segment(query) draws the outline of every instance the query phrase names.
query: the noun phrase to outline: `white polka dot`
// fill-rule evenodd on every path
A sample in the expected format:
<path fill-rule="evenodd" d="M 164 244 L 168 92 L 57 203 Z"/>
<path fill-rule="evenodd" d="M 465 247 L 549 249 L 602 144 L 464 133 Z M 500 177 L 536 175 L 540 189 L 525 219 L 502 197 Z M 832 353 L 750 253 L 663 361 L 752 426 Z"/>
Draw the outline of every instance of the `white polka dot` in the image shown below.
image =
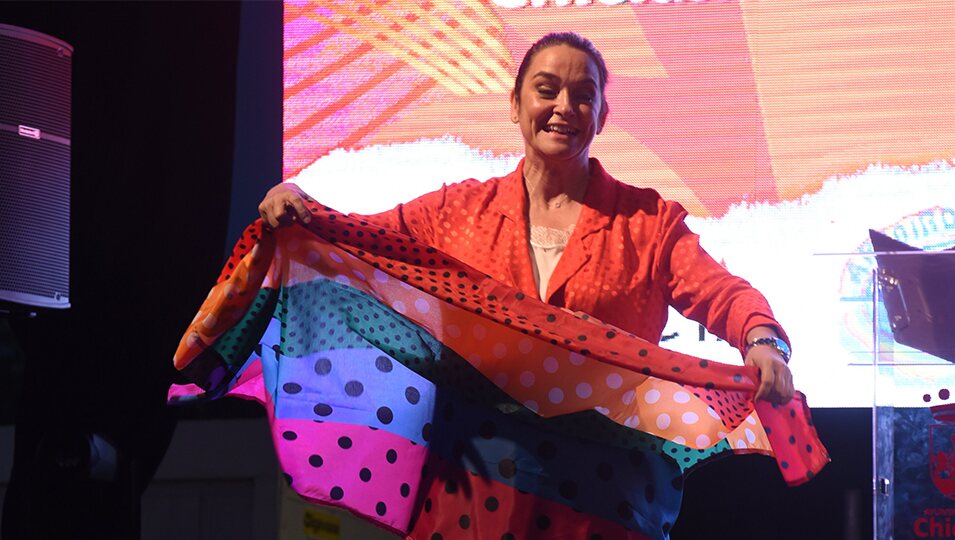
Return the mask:
<path fill-rule="evenodd" d="M 407 307 L 402 301 L 398 300 L 393 302 L 392 306 L 397 313 L 405 314 L 407 311 Z"/>
<path fill-rule="evenodd" d="M 550 390 L 548 394 L 548 398 L 551 403 L 558 404 L 562 402 L 564 398 L 563 391 L 559 388 L 554 387 Z"/>
<path fill-rule="evenodd" d="M 544 359 L 543 364 L 543 369 L 548 373 L 554 373 L 558 370 L 559 364 L 556 358 L 552 357 L 553 356 L 549 356 Z"/>
<path fill-rule="evenodd" d="M 659 391 L 655 389 L 650 389 L 645 393 L 644 400 L 649 404 L 654 404 L 659 401 L 661 395 Z"/>
<path fill-rule="evenodd" d="M 612 389 L 618 389 L 622 385 L 623 379 L 618 373 L 612 373 L 607 376 L 606 381 L 607 386 Z"/>
<path fill-rule="evenodd" d="M 746 422 L 752 425 L 756 425 L 756 419 L 751 415 L 746 418 Z"/>
<path fill-rule="evenodd" d="M 379 282 L 385 283 L 391 278 L 387 274 L 382 271 L 376 268 L 373 273 L 374 279 Z"/>
<path fill-rule="evenodd" d="M 707 411 L 710 416 L 717 420 L 721 420 L 720 415 L 716 412 L 714 408 L 710 406 L 708 406 Z"/>
<path fill-rule="evenodd" d="M 504 358 L 507 354 L 507 347 L 502 343 L 496 343 L 492 348 L 492 352 L 496 358 L 500 359 Z"/>
<path fill-rule="evenodd" d="M 756 436 L 754 432 L 748 428 L 746 428 L 744 432 L 749 443 L 751 444 L 755 443 L 756 439 Z"/>
<path fill-rule="evenodd" d="M 494 377 L 494 381 L 495 385 L 497 385 L 500 389 L 507 385 L 508 381 L 508 377 L 506 373 L 500 373 Z"/>
<path fill-rule="evenodd" d="M 700 420 L 697 414 L 691 411 L 686 411 L 688 412 L 683 413 L 682 418 L 683 423 L 690 425 L 694 424 Z"/>
<path fill-rule="evenodd" d="M 736 445 L 738 449 L 743 449 L 747 448 L 746 442 L 741 439 L 737 441 Z"/>
<path fill-rule="evenodd" d="M 452 324 L 446 325 L 446 331 L 447 335 L 453 338 L 460 338 L 462 334 L 460 327 Z"/>
<path fill-rule="evenodd" d="M 339 264 L 343 262 L 343 260 L 339 254 L 334 251 L 330 251 L 328 254 L 331 259 L 335 262 Z"/>
<path fill-rule="evenodd" d="M 347 276 L 343 275 L 338 275 L 335 277 L 335 281 L 340 284 L 345 285 L 347 286 L 351 284 L 351 281 Z"/>
<path fill-rule="evenodd" d="M 690 395 L 686 392 L 682 391 L 678 391 L 674 393 L 673 398 L 674 402 L 682 404 L 690 401 Z"/>
<path fill-rule="evenodd" d="M 722 431 L 718 431 L 717 434 L 719 439 L 722 440 L 726 438 L 728 434 L 727 433 Z"/>
<path fill-rule="evenodd" d="M 429 312 L 431 308 L 430 304 L 426 300 L 422 298 L 417 298 L 414 303 L 416 310 L 423 314 L 425 314 Z"/>
<path fill-rule="evenodd" d="M 526 354 L 530 353 L 533 348 L 533 343 L 528 339 L 523 339 L 518 342 L 518 349 L 521 353 Z"/>
<path fill-rule="evenodd" d="M 480 366 L 482 360 L 480 356 L 476 354 L 471 354 L 473 355 L 468 356 L 468 361 L 473 365 L 477 367 Z"/>
<path fill-rule="evenodd" d="M 609 414 L 610 410 L 607 408 L 599 406 L 597 406 L 593 408 L 595 410 L 601 414 L 605 416 Z"/>
<path fill-rule="evenodd" d="M 482 325 L 477 324 L 472 327 L 472 332 L 475 338 L 479 340 L 483 340 L 486 336 L 487 331 Z"/>
<path fill-rule="evenodd" d="M 527 400 L 529 401 L 524 402 L 525 407 L 532 411 L 536 413 L 539 411 L 539 405 L 536 401 L 532 400 Z"/>
<path fill-rule="evenodd" d="M 315 265 L 321 258 L 320 254 L 317 251 L 309 250 L 305 257 L 306 263 L 309 265 Z"/>
<path fill-rule="evenodd" d="M 705 434 L 699 434 L 696 439 L 696 444 L 697 448 L 708 448 L 711 444 L 711 439 Z"/>
<path fill-rule="evenodd" d="M 669 415 L 664 412 L 657 417 L 656 421 L 656 425 L 659 429 L 663 430 L 668 428 L 671 423 L 671 419 Z"/>
<path fill-rule="evenodd" d="M 624 426 L 631 428 L 636 428 L 640 423 L 640 418 L 634 415 L 627 418 L 624 422 Z"/>
<path fill-rule="evenodd" d="M 626 405 L 630 405 L 634 400 L 636 394 L 635 390 L 627 390 L 622 397 L 622 402 Z"/>
<path fill-rule="evenodd" d="M 592 394 L 592 389 L 591 385 L 585 382 L 581 382 L 576 387 L 576 393 L 578 397 L 584 399 L 589 398 Z"/>
<path fill-rule="evenodd" d="M 673 438 L 673 442 L 678 444 L 685 445 L 686 443 L 686 439 L 681 436 L 677 436 Z"/>
<path fill-rule="evenodd" d="M 352 272 L 355 277 L 362 281 L 366 281 L 366 277 L 365 276 L 361 271 L 357 270 L 353 270 Z"/>
<path fill-rule="evenodd" d="M 525 371 L 520 374 L 519 380 L 521 384 L 525 387 L 530 387 L 534 384 L 535 380 L 534 374 L 529 371 Z"/>
<path fill-rule="evenodd" d="M 577 353 L 570 353 L 569 359 L 570 363 L 576 366 L 582 365 L 584 363 L 585 357 Z"/>

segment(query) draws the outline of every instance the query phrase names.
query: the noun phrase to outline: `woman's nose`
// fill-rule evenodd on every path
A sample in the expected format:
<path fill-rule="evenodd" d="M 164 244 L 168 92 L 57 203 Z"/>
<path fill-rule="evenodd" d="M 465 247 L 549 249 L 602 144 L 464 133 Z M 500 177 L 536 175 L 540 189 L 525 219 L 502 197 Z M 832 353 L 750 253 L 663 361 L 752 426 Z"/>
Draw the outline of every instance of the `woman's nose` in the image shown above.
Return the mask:
<path fill-rule="evenodd" d="M 571 97 L 568 90 L 565 89 L 558 93 L 556 98 L 555 111 L 565 116 L 573 113 L 573 107 Z"/>

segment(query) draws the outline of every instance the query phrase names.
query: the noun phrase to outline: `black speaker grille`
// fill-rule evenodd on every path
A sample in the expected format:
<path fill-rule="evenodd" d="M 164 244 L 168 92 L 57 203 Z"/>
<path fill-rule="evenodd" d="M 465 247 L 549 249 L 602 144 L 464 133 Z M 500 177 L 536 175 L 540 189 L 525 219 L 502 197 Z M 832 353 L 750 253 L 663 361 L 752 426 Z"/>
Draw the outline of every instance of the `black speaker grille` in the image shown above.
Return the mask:
<path fill-rule="evenodd" d="M 0 34 L 0 123 L 15 125 L 27 125 L 66 138 L 70 138 L 71 58 L 60 54 L 52 47 L 18 39 Z"/>
<path fill-rule="evenodd" d="M 58 47 L 49 45 L 42 34 L 6 26 L 0 34 L 0 299 L 36 306 L 69 307 L 70 156 L 71 56 Z M 41 133 L 57 135 L 56 140 L 22 137 L 16 128 L 21 125 L 40 129 Z"/>

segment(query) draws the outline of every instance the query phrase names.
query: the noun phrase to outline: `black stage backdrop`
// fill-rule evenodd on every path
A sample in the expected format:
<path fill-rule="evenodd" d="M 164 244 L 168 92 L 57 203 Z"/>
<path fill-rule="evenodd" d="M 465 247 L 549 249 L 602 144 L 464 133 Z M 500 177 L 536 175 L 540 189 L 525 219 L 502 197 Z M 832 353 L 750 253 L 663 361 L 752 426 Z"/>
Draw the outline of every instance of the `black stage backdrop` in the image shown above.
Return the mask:
<path fill-rule="evenodd" d="M 255 214 L 255 204 L 268 187 L 279 180 L 281 136 L 281 4 L 189 2 L 0 2 L 0 22 L 40 31 L 73 44 L 71 310 L 41 312 L 37 320 L 0 320 L 0 373 L 8 376 L 0 385 L 0 423 L 17 422 L 14 467 L 5 500 L 2 538 L 138 538 L 139 498 L 163 456 L 177 418 L 244 416 L 260 413 L 239 401 L 175 410 L 164 407 L 165 391 L 174 377 L 170 359 L 179 338 L 214 279 L 234 236 Z M 708 538 L 761 539 L 859 539 L 871 536 L 871 430 L 868 409 L 832 409 L 814 411 L 820 434 L 835 461 L 806 487 L 785 488 L 770 458 L 725 459 L 692 474 L 687 483 L 684 511 L 671 536 L 676 540 Z M 89 482 L 68 464 L 53 465 L 49 455 L 92 432 L 111 439 L 121 451 L 117 479 L 112 482 Z"/>

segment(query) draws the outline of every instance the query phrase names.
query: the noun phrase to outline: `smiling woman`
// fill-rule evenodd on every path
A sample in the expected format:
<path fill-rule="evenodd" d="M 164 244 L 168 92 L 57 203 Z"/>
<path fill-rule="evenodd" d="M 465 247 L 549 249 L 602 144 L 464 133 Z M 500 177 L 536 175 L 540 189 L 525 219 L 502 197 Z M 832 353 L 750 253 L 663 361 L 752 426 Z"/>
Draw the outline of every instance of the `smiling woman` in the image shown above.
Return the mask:
<path fill-rule="evenodd" d="M 775 454 L 784 478 L 793 485 L 811 479 L 827 461 L 788 368 L 788 339 L 760 293 L 712 259 L 683 221 L 687 210 L 654 191 L 617 182 L 588 151 L 607 120 L 607 71 L 599 52 L 579 34 L 546 35 L 525 54 L 511 97 L 511 118 L 524 137 L 525 157 L 509 175 L 448 185 L 381 214 L 345 216 L 318 204 L 290 182 L 272 188 L 259 206 L 262 220 L 249 229 L 180 346 L 175 362 L 210 395 L 232 394 L 257 399 L 273 412 L 276 446 L 292 487 L 308 499 L 347 508 L 410 539 L 519 538 L 666 539 L 679 513 L 684 473 L 711 457 L 728 452 Z M 657 348 L 671 305 L 741 351 L 746 367 L 723 365 Z M 204 393 L 194 388 L 178 392 L 180 399 Z M 360 403 L 352 398 L 367 394 L 376 398 Z"/>

